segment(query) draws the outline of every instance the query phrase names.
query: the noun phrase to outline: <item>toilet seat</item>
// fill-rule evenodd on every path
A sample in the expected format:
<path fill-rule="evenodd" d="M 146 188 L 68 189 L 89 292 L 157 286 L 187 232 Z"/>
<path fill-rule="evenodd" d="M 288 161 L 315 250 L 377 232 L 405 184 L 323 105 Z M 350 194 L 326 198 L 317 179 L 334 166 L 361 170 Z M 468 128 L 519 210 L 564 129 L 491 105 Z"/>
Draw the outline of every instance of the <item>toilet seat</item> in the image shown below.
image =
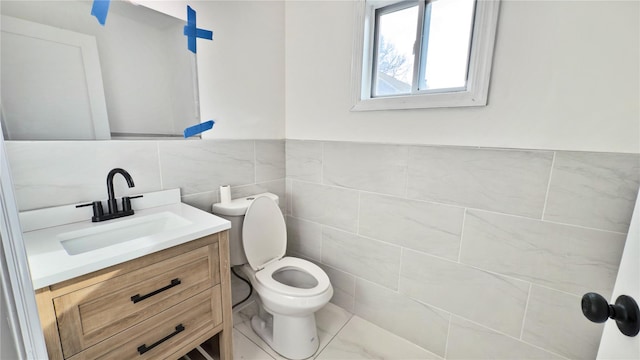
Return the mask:
<path fill-rule="evenodd" d="M 293 257 L 285 257 L 277 261 L 273 262 L 269 264 L 255 274 L 256 280 L 266 288 L 280 294 L 289 296 L 302 297 L 309 297 L 318 295 L 323 293 L 330 288 L 330 280 L 324 271 L 316 265 L 306 260 Z M 273 278 L 273 274 L 278 271 L 286 268 L 290 268 L 299 271 L 305 272 L 313 277 L 317 281 L 317 285 L 312 288 L 300 288 L 283 284 Z"/>
<path fill-rule="evenodd" d="M 276 261 L 285 256 L 287 241 L 286 225 L 282 213 L 274 200 L 266 196 L 261 196 L 254 199 L 249 206 L 245 214 L 242 231 L 242 241 L 245 254 L 249 264 L 254 271 L 260 270 L 272 262 Z"/>
<path fill-rule="evenodd" d="M 246 256 L 250 266 L 255 272 L 256 279 L 264 288 L 283 295 L 298 297 L 309 297 L 321 294 L 331 287 L 329 278 L 321 268 L 306 260 L 293 257 L 284 257 L 286 249 L 287 237 L 284 218 L 278 206 L 272 198 L 262 196 L 253 200 L 246 212 L 243 225 L 243 244 Z M 306 273 L 314 278 L 318 282 L 313 288 L 300 288 L 282 283 L 273 278 L 274 273 L 287 268 Z"/>

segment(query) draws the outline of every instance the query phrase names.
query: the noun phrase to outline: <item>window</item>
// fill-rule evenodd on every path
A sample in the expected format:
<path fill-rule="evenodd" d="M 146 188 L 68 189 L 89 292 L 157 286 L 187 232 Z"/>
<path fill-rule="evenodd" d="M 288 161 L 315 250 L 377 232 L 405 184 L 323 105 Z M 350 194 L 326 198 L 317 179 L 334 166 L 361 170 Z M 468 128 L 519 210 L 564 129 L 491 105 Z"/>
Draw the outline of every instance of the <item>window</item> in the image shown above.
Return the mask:
<path fill-rule="evenodd" d="M 352 110 L 375 110 L 467 106 L 486 106 L 489 79 L 497 19 L 499 0 L 420 0 L 398 1 L 367 0 L 359 2 L 359 19 L 354 57 L 354 96 L 355 104 Z"/>

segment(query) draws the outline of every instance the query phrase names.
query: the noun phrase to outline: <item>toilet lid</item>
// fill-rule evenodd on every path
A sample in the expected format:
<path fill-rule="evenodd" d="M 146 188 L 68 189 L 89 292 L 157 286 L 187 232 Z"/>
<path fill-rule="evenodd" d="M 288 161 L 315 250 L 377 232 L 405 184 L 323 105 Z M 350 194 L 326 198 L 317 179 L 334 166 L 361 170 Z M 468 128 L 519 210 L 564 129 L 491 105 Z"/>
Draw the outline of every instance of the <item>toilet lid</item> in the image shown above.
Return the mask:
<path fill-rule="evenodd" d="M 255 270 L 261 269 L 269 262 L 282 258 L 286 251 L 286 227 L 283 215 L 275 201 L 266 196 L 262 196 L 255 199 L 249 206 L 245 215 L 242 232 L 242 239 L 246 257 L 250 266 Z"/>

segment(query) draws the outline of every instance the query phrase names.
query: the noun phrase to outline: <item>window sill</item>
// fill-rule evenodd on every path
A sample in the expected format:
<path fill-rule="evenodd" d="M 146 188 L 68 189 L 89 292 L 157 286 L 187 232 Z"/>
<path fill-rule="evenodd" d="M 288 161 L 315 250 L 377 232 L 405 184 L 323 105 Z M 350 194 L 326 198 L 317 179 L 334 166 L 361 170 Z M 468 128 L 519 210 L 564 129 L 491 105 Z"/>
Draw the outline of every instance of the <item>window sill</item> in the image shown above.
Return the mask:
<path fill-rule="evenodd" d="M 361 99 L 356 99 L 355 103 L 350 111 L 369 111 L 392 110 L 415 109 L 437 108 L 458 107 L 463 107 L 486 106 L 487 102 L 487 98 L 485 94 L 474 94 L 469 91 L 458 91 L 460 92 L 439 93 L 435 93 L 419 95 L 393 96 Z"/>

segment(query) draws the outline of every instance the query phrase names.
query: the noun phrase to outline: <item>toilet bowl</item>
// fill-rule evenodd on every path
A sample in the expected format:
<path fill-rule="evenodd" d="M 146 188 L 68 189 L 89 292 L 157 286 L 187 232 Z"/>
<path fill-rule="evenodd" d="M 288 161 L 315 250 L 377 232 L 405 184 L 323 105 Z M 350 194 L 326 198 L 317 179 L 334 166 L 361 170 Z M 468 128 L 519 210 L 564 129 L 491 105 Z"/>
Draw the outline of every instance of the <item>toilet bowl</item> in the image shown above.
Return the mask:
<path fill-rule="evenodd" d="M 282 213 L 277 204 L 278 197 L 270 192 L 245 198 L 234 200 L 226 204 L 213 204 L 213 213 L 230 220 L 233 224 L 229 235 L 231 266 L 242 265 L 242 271 L 247 277 L 259 296 L 260 305 L 267 315 L 263 316 L 254 316 L 251 320 L 252 329 L 275 351 L 281 355 L 290 359 L 304 359 L 313 355 L 319 347 L 315 318 L 315 312 L 327 304 L 333 295 L 333 289 L 326 273 L 318 266 L 304 259 L 284 256 L 286 251 L 286 227 Z"/>

